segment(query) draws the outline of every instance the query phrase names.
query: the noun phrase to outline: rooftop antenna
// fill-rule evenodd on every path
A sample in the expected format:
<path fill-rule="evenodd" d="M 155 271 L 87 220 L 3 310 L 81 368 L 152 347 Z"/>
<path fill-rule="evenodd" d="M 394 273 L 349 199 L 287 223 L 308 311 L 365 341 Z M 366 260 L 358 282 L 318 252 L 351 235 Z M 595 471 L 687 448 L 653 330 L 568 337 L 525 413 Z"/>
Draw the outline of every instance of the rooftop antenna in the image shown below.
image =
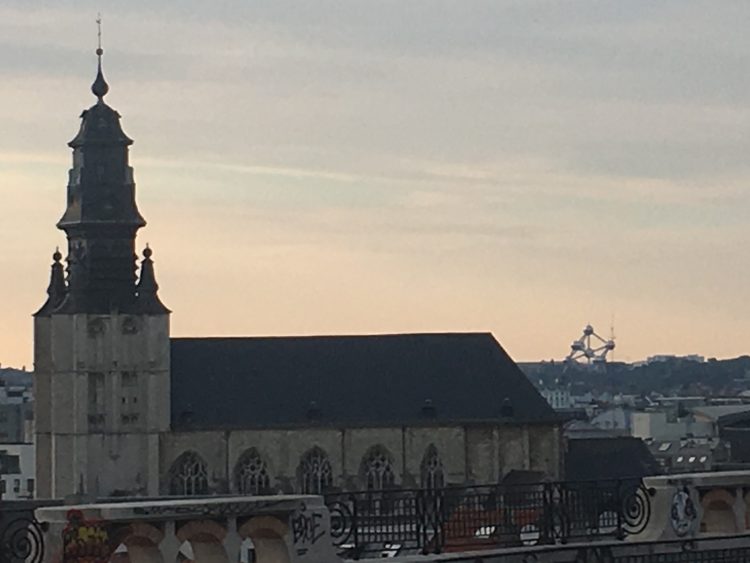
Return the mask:
<path fill-rule="evenodd" d="M 611 315 L 610 334 L 610 341 L 614 343 L 616 339 L 614 326 L 615 320 L 615 316 L 614 311 Z M 611 351 L 612 353 L 612 361 L 616 360 L 615 359 L 615 348 L 613 347 Z"/>

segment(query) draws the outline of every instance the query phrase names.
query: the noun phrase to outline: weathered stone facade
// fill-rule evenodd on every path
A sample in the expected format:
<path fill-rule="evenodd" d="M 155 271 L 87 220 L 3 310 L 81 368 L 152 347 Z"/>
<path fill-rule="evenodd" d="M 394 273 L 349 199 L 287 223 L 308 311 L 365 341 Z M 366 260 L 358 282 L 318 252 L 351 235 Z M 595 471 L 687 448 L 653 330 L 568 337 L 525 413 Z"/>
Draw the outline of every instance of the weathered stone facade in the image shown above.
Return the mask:
<path fill-rule="evenodd" d="M 169 318 L 165 315 L 156 316 L 61 314 L 35 318 L 35 372 L 37 463 L 37 495 L 41 498 L 57 498 L 79 492 L 105 496 L 122 492 L 145 494 L 159 494 L 159 435 L 169 430 L 170 419 L 169 384 Z"/>
<path fill-rule="evenodd" d="M 170 479 L 178 469 L 174 464 L 187 452 L 194 453 L 205 465 L 208 493 L 243 493 L 237 477 L 243 454 L 252 450 L 258 453 L 268 475 L 268 489 L 259 492 L 299 493 L 315 491 L 302 491 L 302 460 L 313 448 L 322 451 L 330 464 L 332 480 L 329 490 L 367 490 L 366 466 L 369 453 L 374 449 L 384 451 L 392 465 L 394 476 L 393 486 L 407 488 L 425 487 L 424 462 L 429 450 L 437 453 L 444 484 L 476 484 L 497 482 L 514 469 L 541 472 L 553 479 L 560 476 L 560 432 L 555 425 L 534 425 L 518 426 L 488 425 L 484 426 L 437 426 L 333 429 L 321 428 L 307 428 L 284 430 L 255 430 L 175 432 L 161 436 L 161 491 L 165 494 L 178 491 L 170 491 Z"/>

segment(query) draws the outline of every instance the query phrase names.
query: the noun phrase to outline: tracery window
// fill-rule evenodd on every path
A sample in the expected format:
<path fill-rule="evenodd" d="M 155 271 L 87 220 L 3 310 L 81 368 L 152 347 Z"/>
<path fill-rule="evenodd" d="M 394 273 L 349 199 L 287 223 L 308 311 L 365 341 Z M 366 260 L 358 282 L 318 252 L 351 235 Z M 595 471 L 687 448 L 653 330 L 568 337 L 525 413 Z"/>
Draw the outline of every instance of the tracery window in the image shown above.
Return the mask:
<path fill-rule="evenodd" d="M 258 495 L 268 493 L 270 488 L 270 481 L 267 466 L 259 453 L 255 448 L 251 448 L 243 453 L 237 463 L 235 470 L 235 476 L 236 486 L 239 493 L 249 495 Z"/>
<path fill-rule="evenodd" d="M 328 457 L 322 449 L 316 447 L 307 452 L 302 458 L 299 466 L 298 473 L 300 484 L 300 492 L 303 494 L 321 494 L 333 485 L 333 476 L 330 462 Z"/>
<path fill-rule="evenodd" d="M 423 457 L 421 464 L 421 483 L 423 488 L 431 490 L 440 489 L 444 487 L 444 474 L 442 462 L 435 446 L 431 444 L 427 449 Z"/>
<path fill-rule="evenodd" d="M 184 453 L 175 461 L 170 470 L 170 493 L 173 495 L 188 496 L 203 495 L 208 494 L 208 475 L 206 463 L 196 452 L 189 451 Z"/>
<path fill-rule="evenodd" d="M 361 469 L 362 476 L 368 490 L 378 490 L 392 488 L 395 484 L 395 473 L 393 469 L 392 458 L 386 449 L 380 446 L 375 446 L 369 450 L 363 459 Z"/>

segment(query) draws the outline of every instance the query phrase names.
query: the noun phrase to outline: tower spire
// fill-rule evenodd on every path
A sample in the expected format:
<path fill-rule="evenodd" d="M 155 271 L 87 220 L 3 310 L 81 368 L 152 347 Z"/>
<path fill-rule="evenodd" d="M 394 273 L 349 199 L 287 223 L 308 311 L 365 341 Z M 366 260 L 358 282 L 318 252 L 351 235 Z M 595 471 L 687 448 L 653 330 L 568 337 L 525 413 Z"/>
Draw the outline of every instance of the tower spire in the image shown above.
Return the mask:
<path fill-rule="evenodd" d="M 98 69 L 96 78 L 91 88 L 92 91 L 101 103 L 104 96 L 108 93 L 109 87 L 103 75 L 102 68 L 102 59 L 103 51 L 101 39 L 102 21 L 101 16 L 99 13 L 96 20 L 97 26 L 97 34 L 98 40 L 96 52 L 98 60 Z"/>
<path fill-rule="evenodd" d="M 129 163 L 129 147 L 133 142 L 122 130 L 119 113 L 102 100 L 108 89 L 101 67 L 101 56 L 103 52 L 100 46 L 96 51 L 99 58 L 97 78 L 91 89 L 99 100 L 81 114 L 81 126 L 76 136 L 68 144 L 73 150 L 73 165 L 68 175 L 67 203 L 65 211 L 57 226 L 66 232 L 68 243 L 67 260 L 68 264 L 67 295 L 58 312 L 104 314 L 114 311 L 127 312 L 134 308 L 136 293 L 136 258 L 134 245 L 136 233 L 146 223 L 137 208 L 133 170 Z"/>

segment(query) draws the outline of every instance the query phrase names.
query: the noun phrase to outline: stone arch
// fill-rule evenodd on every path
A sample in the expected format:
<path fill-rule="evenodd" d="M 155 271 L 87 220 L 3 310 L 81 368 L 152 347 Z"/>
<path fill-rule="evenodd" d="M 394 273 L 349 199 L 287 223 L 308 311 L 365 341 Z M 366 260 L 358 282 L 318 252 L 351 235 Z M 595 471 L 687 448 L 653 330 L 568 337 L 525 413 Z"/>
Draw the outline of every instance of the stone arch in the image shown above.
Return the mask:
<path fill-rule="evenodd" d="M 234 469 L 234 480 L 236 489 L 240 494 L 249 495 L 260 495 L 270 493 L 270 477 L 267 463 L 256 448 L 249 448 L 240 455 Z"/>
<path fill-rule="evenodd" d="M 700 527 L 701 532 L 706 533 L 721 533 L 726 534 L 737 533 L 737 522 L 734 510 L 735 497 L 729 491 L 722 489 L 713 489 L 704 494 L 701 499 L 701 504 L 703 511 Z"/>
<path fill-rule="evenodd" d="M 213 520 L 194 520 L 186 523 L 176 532 L 176 536 L 181 543 L 180 551 L 183 558 L 191 559 L 196 562 L 226 563 L 230 561 L 223 544 L 227 532 L 225 528 Z"/>
<path fill-rule="evenodd" d="M 272 516 L 257 516 L 251 518 L 238 528 L 238 534 L 243 540 L 248 538 L 252 541 L 257 561 L 267 561 L 277 563 L 289 563 L 291 559 L 285 539 L 289 534 L 289 529 L 286 523 Z"/>
<path fill-rule="evenodd" d="M 309 450 L 301 457 L 297 472 L 299 491 L 303 494 L 322 494 L 333 486 L 333 473 L 330 461 L 328 456 L 322 448 L 315 446 Z"/>
<path fill-rule="evenodd" d="M 444 488 L 445 482 L 443 465 L 438 450 L 434 444 L 430 444 L 427 448 L 422 459 L 420 466 L 421 487 L 424 489 L 434 490 Z"/>
<path fill-rule="evenodd" d="M 157 528 L 149 524 L 141 522 L 136 522 L 127 527 L 127 531 L 123 536 L 115 550 L 113 555 L 110 560 L 111 563 L 165 563 L 159 546 L 164 537 L 163 532 Z"/>
<path fill-rule="evenodd" d="M 180 455 L 172 465 L 169 471 L 169 490 L 171 495 L 186 496 L 190 496 L 205 495 L 209 493 L 207 464 L 200 455 L 193 451 L 189 450 Z"/>
<path fill-rule="evenodd" d="M 396 475 L 394 467 L 393 458 L 389 451 L 383 445 L 377 445 L 370 448 L 363 457 L 360 466 L 360 475 L 364 487 L 368 490 L 378 490 L 394 488 L 396 485 Z"/>

